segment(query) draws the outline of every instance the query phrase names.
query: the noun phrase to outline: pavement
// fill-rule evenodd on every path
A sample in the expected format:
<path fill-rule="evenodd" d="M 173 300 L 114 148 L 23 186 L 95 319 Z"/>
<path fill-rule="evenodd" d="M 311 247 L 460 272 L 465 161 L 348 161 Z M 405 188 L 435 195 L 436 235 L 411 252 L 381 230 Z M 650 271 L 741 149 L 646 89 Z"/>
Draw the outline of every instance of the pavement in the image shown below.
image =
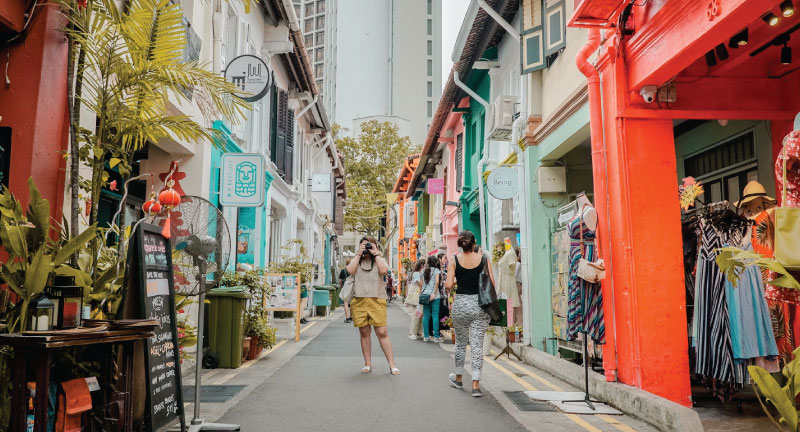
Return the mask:
<path fill-rule="evenodd" d="M 344 324 L 341 310 L 325 318 L 314 320 L 303 328 L 300 342 L 282 341 L 258 360 L 247 362 L 240 369 L 203 371 L 203 387 L 221 385 L 222 390 L 235 390 L 236 394 L 226 400 L 201 404 L 201 415 L 207 420 L 241 425 L 243 431 L 413 431 L 455 431 L 478 430 L 527 431 L 655 431 L 651 425 L 626 415 L 586 415 L 561 412 L 546 402 L 538 402 L 524 396 L 525 391 L 557 391 L 574 392 L 579 390 L 542 371 L 525 364 L 505 358 L 486 357 L 481 384 L 486 397 L 473 399 L 467 389 L 457 391 L 448 385 L 447 376 L 453 369 L 453 343 L 436 344 L 407 339 L 410 317 L 404 307 L 392 302 L 388 308 L 390 338 L 401 375 L 392 377 L 376 339 L 373 335 L 373 372 L 366 375 L 360 372 L 363 362 L 357 333 L 351 324 Z M 187 423 L 192 417 L 192 403 L 186 405 Z"/>

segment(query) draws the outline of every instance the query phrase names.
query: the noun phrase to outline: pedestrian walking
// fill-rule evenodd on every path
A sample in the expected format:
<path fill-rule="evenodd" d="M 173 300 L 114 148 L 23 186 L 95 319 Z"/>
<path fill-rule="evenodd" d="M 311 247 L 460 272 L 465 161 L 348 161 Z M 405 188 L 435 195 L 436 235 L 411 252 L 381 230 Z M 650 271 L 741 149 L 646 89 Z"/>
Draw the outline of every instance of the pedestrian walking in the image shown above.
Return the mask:
<path fill-rule="evenodd" d="M 407 304 L 416 308 L 411 320 L 409 332 L 409 339 L 415 340 L 418 339 L 422 331 L 422 320 L 421 322 L 422 312 L 419 302 L 419 298 L 422 286 L 421 284 L 422 272 L 425 262 L 420 260 L 415 263 L 410 281 L 407 287 L 408 293 L 406 303 Z"/>
<path fill-rule="evenodd" d="M 383 278 L 388 270 L 388 265 L 378 250 L 376 238 L 369 236 L 364 236 L 359 243 L 359 249 L 356 256 L 347 267 L 348 274 L 354 278 L 354 294 L 351 304 L 351 314 L 354 325 L 359 329 L 362 352 L 364 359 L 364 366 L 360 372 L 367 373 L 372 371 L 371 356 L 371 333 L 373 328 L 389 365 L 391 375 L 399 375 L 400 371 L 396 367 L 387 328 L 387 304 L 383 282 Z"/>
<path fill-rule="evenodd" d="M 386 285 L 385 285 L 387 300 L 390 304 L 393 298 L 393 277 L 392 272 L 393 271 L 389 270 L 386 275 Z"/>
<path fill-rule="evenodd" d="M 471 346 L 472 359 L 471 363 L 472 375 L 472 396 L 477 397 L 484 396 L 479 386 L 483 364 L 483 342 L 490 320 L 490 315 L 480 307 L 478 297 L 480 276 L 486 266 L 493 284 L 495 279 L 490 265 L 483 254 L 475 251 L 476 243 L 474 234 L 468 231 L 462 231 L 458 237 L 457 244 L 462 249 L 462 253 L 455 256 L 449 266 L 446 284 L 449 293 L 457 282 L 458 287 L 453 304 L 452 311 L 453 325 L 456 336 L 455 363 L 455 372 L 449 375 L 450 386 L 460 389 L 463 387 L 462 381 L 467 343 Z"/>
<path fill-rule="evenodd" d="M 345 267 L 341 270 L 339 274 L 339 278 L 340 286 L 343 287 L 346 280 L 349 275 L 347 271 L 347 265 L 349 265 L 351 260 L 347 260 Z M 344 323 L 351 323 L 352 321 L 349 302 L 345 301 L 343 303 L 345 315 Z"/>
<path fill-rule="evenodd" d="M 428 342 L 432 340 L 437 343 L 442 343 L 439 327 L 440 289 L 439 291 L 441 273 L 439 267 L 439 259 L 435 256 L 429 256 L 426 262 L 422 277 L 423 283 L 419 301 L 423 307 L 423 317 L 422 317 L 424 341 Z"/>

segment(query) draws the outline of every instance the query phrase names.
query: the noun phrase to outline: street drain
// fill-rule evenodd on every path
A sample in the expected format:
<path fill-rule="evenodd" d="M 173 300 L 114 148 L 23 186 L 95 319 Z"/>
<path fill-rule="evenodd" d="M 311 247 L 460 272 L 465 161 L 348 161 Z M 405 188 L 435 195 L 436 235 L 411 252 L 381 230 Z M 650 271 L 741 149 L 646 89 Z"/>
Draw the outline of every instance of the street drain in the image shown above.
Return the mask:
<path fill-rule="evenodd" d="M 522 411 L 537 412 L 550 412 L 557 411 L 554 407 L 547 402 L 543 401 L 535 401 L 526 396 L 524 392 L 518 391 L 505 391 L 506 396 Z"/>
<path fill-rule="evenodd" d="M 203 385 L 200 397 L 202 403 L 225 403 L 247 386 L 242 385 Z M 194 402 L 195 394 L 195 386 L 186 386 L 184 389 L 184 402 Z"/>

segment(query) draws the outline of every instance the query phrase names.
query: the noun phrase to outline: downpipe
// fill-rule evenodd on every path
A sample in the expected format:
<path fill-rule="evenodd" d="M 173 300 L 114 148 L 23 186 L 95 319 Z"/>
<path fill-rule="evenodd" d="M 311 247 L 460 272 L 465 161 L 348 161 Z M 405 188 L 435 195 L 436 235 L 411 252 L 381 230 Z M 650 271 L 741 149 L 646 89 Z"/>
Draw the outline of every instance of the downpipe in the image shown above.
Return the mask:
<path fill-rule="evenodd" d="M 482 158 L 477 162 L 478 176 L 478 181 L 479 209 L 481 232 L 481 244 L 485 252 L 490 246 L 488 243 L 488 236 L 486 222 L 484 187 L 483 172 L 488 161 L 489 149 L 489 140 L 487 135 L 484 139 L 484 149 Z M 489 103 L 482 98 L 459 79 L 458 71 L 454 71 L 454 82 L 457 86 L 483 106 L 486 112 L 484 130 L 488 129 L 489 113 L 490 108 Z"/>
<path fill-rule="evenodd" d="M 520 128 L 525 128 L 527 123 L 527 94 L 528 90 L 526 74 L 520 77 L 521 111 L 520 116 L 513 122 L 511 142 L 512 148 L 517 156 L 517 163 L 520 167 L 518 179 L 519 183 L 519 191 L 523 205 L 524 214 L 520 216 L 520 254 L 524 259 L 520 258 L 521 275 L 528 275 L 528 266 L 530 234 L 529 220 L 530 210 L 530 200 L 528 194 L 527 167 L 525 163 L 525 152 L 518 144 L 520 133 Z M 523 276 L 522 287 L 523 344 L 530 345 L 531 324 L 529 319 L 530 313 L 530 284 L 528 276 Z"/>
<path fill-rule="evenodd" d="M 603 365 L 607 381 L 617 381 L 617 359 L 615 302 L 613 278 L 613 258 L 610 246 L 610 220 L 609 216 L 607 171 L 602 112 L 602 97 L 600 76 L 596 67 L 589 61 L 589 57 L 598 50 L 601 42 L 600 30 L 593 28 L 589 30 L 587 43 L 582 47 L 576 56 L 576 65 L 587 79 L 590 122 L 591 148 L 593 171 L 597 173 L 594 177 L 595 190 L 601 193 L 595 193 L 596 208 L 600 208 L 604 213 L 606 224 L 602 238 L 605 244 L 601 244 L 602 250 L 608 269 L 608 277 L 602 283 L 606 332 L 606 346 L 612 349 L 603 349 Z"/>

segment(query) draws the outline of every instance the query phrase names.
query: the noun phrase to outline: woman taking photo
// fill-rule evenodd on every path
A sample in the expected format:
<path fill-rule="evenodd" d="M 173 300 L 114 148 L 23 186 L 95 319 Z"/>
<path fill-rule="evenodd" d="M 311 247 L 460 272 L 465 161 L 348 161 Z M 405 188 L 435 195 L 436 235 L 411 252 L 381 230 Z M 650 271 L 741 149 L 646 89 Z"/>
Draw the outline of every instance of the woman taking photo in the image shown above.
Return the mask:
<path fill-rule="evenodd" d="M 365 365 L 361 370 L 362 374 L 371 372 L 371 329 L 373 328 L 389 365 L 391 375 L 399 375 L 400 371 L 395 366 L 391 344 L 387 329 L 387 305 L 383 279 L 389 269 L 386 262 L 380 255 L 375 237 L 366 236 L 361 239 L 356 257 L 347 266 L 347 271 L 354 279 L 354 291 L 353 298 L 350 304 L 351 316 L 355 327 L 359 328 L 361 346 Z"/>
<path fill-rule="evenodd" d="M 479 306 L 478 296 L 480 276 L 485 265 L 494 285 L 494 278 L 491 267 L 483 254 L 475 251 L 475 239 L 474 234 L 468 231 L 462 231 L 458 237 L 457 243 L 463 252 L 455 256 L 451 262 L 447 273 L 446 288 L 449 292 L 457 282 L 458 286 L 451 313 L 456 337 L 455 362 L 455 373 L 449 375 L 450 386 L 459 389 L 463 388 L 462 379 L 468 338 L 471 347 L 472 393 L 473 398 L 483 396 L 479 383 L 483 365 L 483 345 L 484 337 L 490 321 L 490 315 Z"/>

